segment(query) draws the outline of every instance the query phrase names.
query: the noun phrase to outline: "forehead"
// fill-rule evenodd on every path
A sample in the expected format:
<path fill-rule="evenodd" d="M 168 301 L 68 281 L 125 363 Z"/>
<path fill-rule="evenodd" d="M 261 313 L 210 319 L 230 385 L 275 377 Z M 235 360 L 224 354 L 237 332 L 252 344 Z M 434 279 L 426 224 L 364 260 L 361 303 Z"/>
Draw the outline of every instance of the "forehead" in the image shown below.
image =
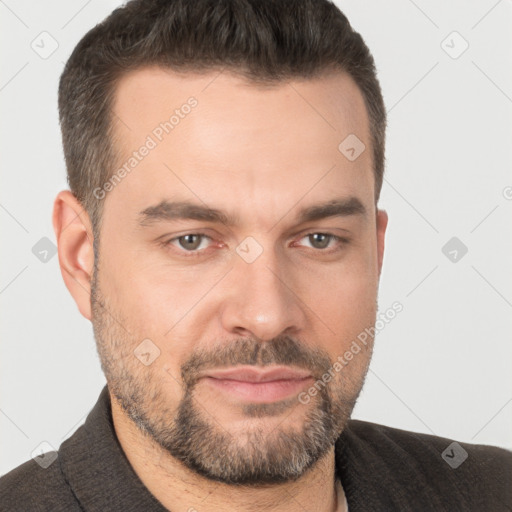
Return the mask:
<path fill-rule="evenodd" d="M 119 158 L 115 171 L 124 165 L 127 174 L 107 197 L 109 204 L 117 201 L 143 208 L 167 198 L 195 198 L 214 206 L 229 203 L 231 208 L 244 207 L 235 198 L 244 196 L 244 204 L 249 207 L 257 205 L 269 212 L 276 212 L 280 203 L 287 209 L 307 193 L 311 199 L 343 194 L 362 197 L 362 201 L 373 199 L 373 177 L 368 118 L 362 94 L 352 79 L 343 72 L 312 79 L 291 80 L 271 85 L 257 85 L 229 72 L 183 73 L 152 67 L 131 72 L 121 78 L 117 85 L 113 109 L 114 142 Z M 340 143 L 354 135 L 367 147 L 356 160 L 350 161 L 339 149 Z M 143 157 L 138 156 L 134 166 L 126 165 L 143 146 L 151 147 Z"/>
<path fill-rule="evenodd" d="M 362 137 L 368 134 L 368 120 L 363 98 L 359 88 L 348 74 L 339 72 L 312 79 L 294 79 L 268 84 L 253 83 L 238 75 L 224 70 L 201 73 L 181 73 L 158 67 L 149 67 L 126 73 L 117 83 L 113 108 L 115 121 L 136 121 L 136 128 L 147 132 L 153 129 L 155 120 L 164 121 L 191 97 L 198 99 L 201 114 L 194 116 L 194 127 L 203 128 L 207 125 L 223 123 L 223 133 L 236 134 L 241 127 L 244 133 L 260 128 L 263 121 L 270 138 L 272 130 L 278 127 L 284 127 L 286 132 L 296 138 L 300 130 L 313 144 L 315 140 L 311 138 L 316 131 L 320 137 L 330 130 L 339 139 L 349 128 Z M 305 123 L 311 123 L 311 129 L 302 130 Z M 298 127 L 289 122 L 298 121 Z M 120 129 L 129 127 L 121 123 Z M 187 126 L 193 135 L 192 127 Z"/>

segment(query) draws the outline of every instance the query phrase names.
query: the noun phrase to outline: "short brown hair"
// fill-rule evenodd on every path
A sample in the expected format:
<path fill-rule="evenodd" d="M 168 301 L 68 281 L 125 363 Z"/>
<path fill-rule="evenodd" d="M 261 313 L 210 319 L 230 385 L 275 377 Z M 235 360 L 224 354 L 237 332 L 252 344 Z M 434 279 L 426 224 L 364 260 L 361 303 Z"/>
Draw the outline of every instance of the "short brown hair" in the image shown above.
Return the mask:
<path fill-rule="evenodd" d="M 112 138 L 112 106 L 116 82 L 126 72 L 150 65 L 157 65 L 181 71 L 207 72 L 217 69 L 228 69 L 254 82 L 274 83 L 293 78 L 313 78 L 329 71 L 343 71 L 349 74 L 362 92 L 369 118 L 375 180 L 375 202 L 379 197 L 384 173 L 386 113 L 372 55 L 361 36 L 353 30 L 347 18 L 330 0 L 134 0 L 115 10 L 102 22 L 89 31 L 77 45 L 67 63 L 60 79 L 59 92 L 59 110 L 69 187 L 89 215 L 95 235 L 100 231 L 102 203 L 92 192 L 108 181 L 112 175 L 117 157 Z"/>

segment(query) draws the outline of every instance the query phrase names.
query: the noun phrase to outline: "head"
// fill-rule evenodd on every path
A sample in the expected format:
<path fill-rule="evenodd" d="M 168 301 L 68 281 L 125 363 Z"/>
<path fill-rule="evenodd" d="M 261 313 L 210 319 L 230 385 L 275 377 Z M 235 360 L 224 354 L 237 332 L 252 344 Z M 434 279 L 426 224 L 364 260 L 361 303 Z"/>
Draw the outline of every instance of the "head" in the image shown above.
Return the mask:
<path fill-rule="evenodd" d="M 81 40 L 66 65 L 59 88 L 59 107 L 70 191 L 61 192 L 55 201 L 54 220 L 63 277 L 82 314 L 92 321 L 100 359 L 114 403 L 157 445 L 189 469 L 209 479 L 236 484 L 272 484 L 299 478 L 329 452 L 348 420 L 364 382 L 373 347 L 371 338 L 349 362 L 342 358 L 359 334 L 375 324 L 387 216 L 377 206 L 384 169 L 385 110 L 370 51 L 341 12 L 329 1 L 183 0 L 136 0 L 115 11 Z M 233 386 L 221 373 L 232 368 L 294 370 L 297 378 L 282 387 Z"/>

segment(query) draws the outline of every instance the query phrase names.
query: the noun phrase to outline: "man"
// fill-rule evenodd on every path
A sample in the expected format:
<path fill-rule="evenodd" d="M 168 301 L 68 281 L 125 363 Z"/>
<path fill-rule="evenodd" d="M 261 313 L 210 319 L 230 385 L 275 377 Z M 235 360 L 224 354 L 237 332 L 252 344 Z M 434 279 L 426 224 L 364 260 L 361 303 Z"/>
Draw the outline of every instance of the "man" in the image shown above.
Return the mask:
<path fill-rule="evenodd" d="M 505 449 L 468 445 L 349 419 L 365 378 L 372 351 L 375 320 L 388 216 L 377 207 L 384 169 L 385 109 L 370 50 L 335 6 L 324 0 L 197 0 L 134 0 L 116 11 L 83 38 L 68 61 L 60 82 L 59 107 L 70 190 L 58 193 L 53 216 L 63 278 L 82 315 L 91 320 L 107 385 L 83 426 L 53 454 L 23 464 L 0 479 L 1 510 L 171 511 L 371 511 L 510 510 L 512 457 Z"/>

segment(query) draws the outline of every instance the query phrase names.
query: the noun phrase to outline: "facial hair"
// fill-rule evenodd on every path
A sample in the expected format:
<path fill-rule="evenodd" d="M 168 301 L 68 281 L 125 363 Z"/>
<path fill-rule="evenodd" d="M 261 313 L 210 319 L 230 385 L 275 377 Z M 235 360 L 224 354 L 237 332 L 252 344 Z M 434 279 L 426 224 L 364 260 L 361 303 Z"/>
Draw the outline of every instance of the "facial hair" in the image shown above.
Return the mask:
<path fill-rule="evenodd" d="M 91 288 L 92 323 L 101 365 L 110 391 L 123 410 L 144 435 L 150 436 L 164 452 L 169 454 L 189 469 L 208 479 L 234 485 L 259 486 L 294 481 L 301 477 L 329 452 L 349 419 L 363 385 L 373 347 L 368 344 L 367 355 L 358 354 L 363 363 L 356 375 L 344 374 L 344 368 L 337 372 L 332 371 L 333 364 L 326 352 L 289 336 L 280 336 L 265 342 L 252 338 L 241 338 L 194 350 L 180 368 L 182 395 L 178 404 L 170 404 L 169 382 L 163 379 L 157 365 L 145 366 L 132 353 L 141 340 L 126 329 L 127 320 L 100 291 L 96 265 Z M 242 413 L 247 420 L 245 431 L 233 433 L 224 428 L 201 407 L 195 392 L 200 372 L 209 369 L 237 366 L 235 365 L 257 365 L 261 367 L 276 365 L 292 366 L 309 370 L 315 379 L 317 393 L 306 406 L 295 397 L 272 403 L 251 403 L 240 406 Z M 283 415 L 283 421 L 271 431 L 261 428 L 260 418 Z M 286 425 L 286 418 L 298 408 L 305 408 L 300 427 Z M 323 375 L 331 369 L 334 378 L 328 383 L 321 383 Z M 347 345 L 340 339 L 340 348 Z"/>

